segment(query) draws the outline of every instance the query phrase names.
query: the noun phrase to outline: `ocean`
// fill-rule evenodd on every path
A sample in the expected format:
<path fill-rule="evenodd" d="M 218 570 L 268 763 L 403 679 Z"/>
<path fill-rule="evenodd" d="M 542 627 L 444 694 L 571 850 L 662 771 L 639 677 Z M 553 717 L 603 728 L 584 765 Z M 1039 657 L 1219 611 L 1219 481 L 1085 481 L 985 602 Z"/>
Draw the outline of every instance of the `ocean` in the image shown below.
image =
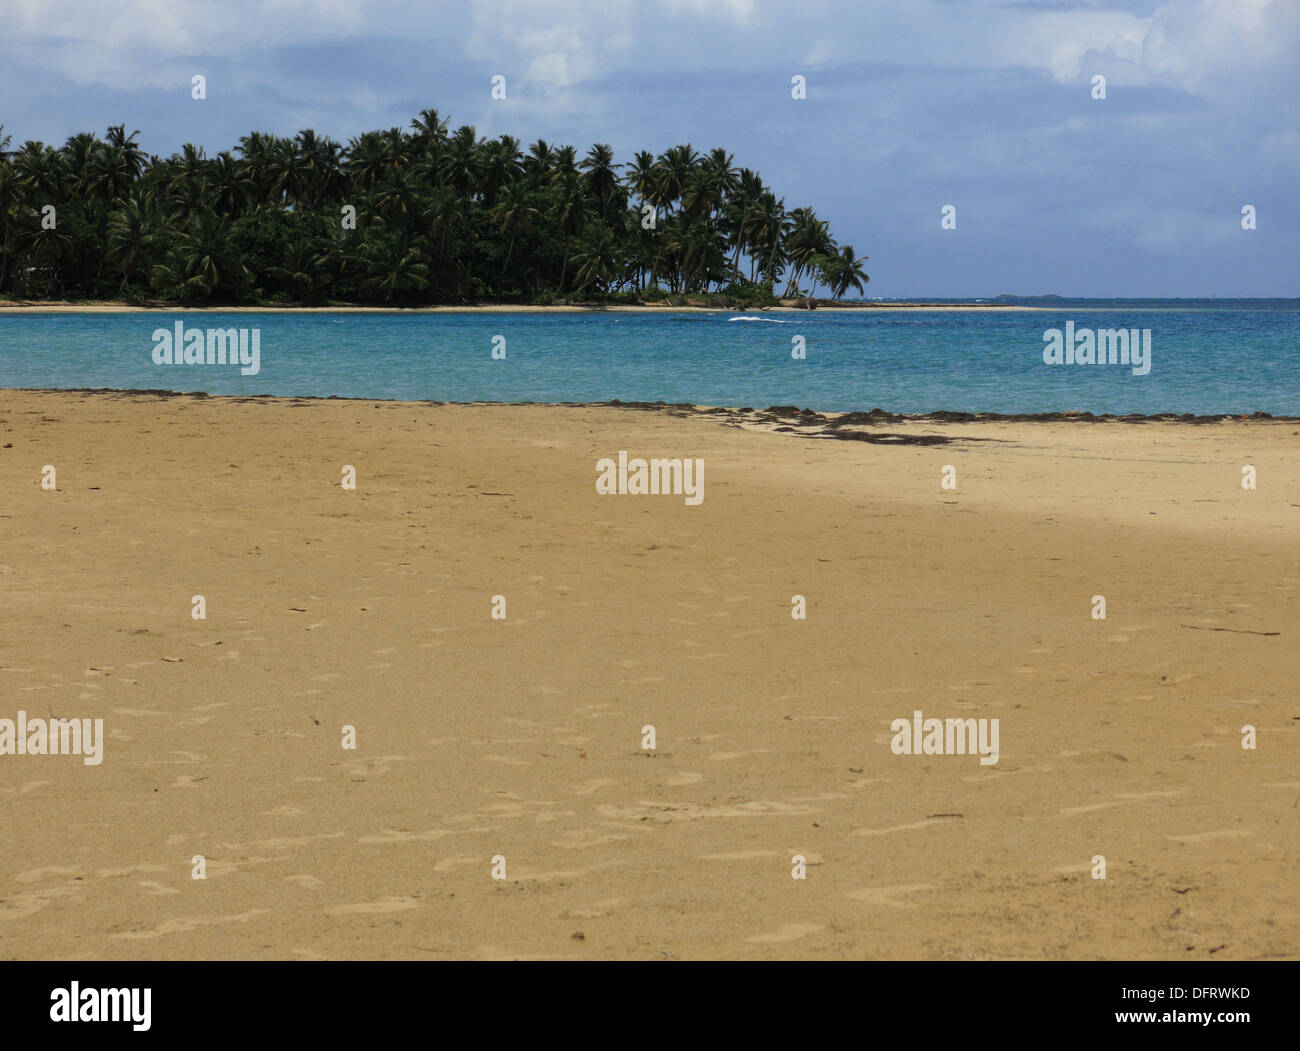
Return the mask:
<path fill-rule="evenodd" d="M 158 389 L 227 395 L 330 396 L 409 400 L 523 402 L 658 401 L 759 408 L 785 404 L 822 411 L 1047 413 L 1052 412 L 1300 415 L 1300 300 L 1052 301 L 1048 309 L 1027 311 L 829 310 L 806 312 L 505 313 L 411 314 L 168 312 L 44 314 L 0 311 L 0 387 Z M 155 364 L 155 330 L 173 332 L 177 320 L 188 329 L 257 329 L 259 357 L 257 374 L 243 375 L 238 365 Z M 1121 364 L 1045 364 L 1046 333 L 1068 329 L 1079 346 L 1085 330 L 1120 329 L 1150 333 L 1149 372 Z"/>

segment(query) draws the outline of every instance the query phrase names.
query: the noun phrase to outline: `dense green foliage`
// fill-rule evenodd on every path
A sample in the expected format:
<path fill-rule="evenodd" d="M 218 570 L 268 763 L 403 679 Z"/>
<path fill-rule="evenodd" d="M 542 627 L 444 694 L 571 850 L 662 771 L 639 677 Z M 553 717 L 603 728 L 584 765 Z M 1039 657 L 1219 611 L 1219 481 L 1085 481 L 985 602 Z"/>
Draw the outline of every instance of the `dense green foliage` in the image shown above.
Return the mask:
<path fill-rule="evenodd" d="M 751 169 L 736 168 L 723 148 L 701 156 L 687 144 L 616 165 L 611 147 L 597 143 L 579 160 L 575 148 L 538 141 L 524 151 L 513 136 L 483 141 L 471 125 L 450 132 L 435 110 L 425 110 L 409 127 L 363 133 L 345 147 L 308 129 L 291 139 L 255 132 L 212 159 L 190 143 L 167 160 L 145 154 L 122 124 L 108 128 L 106 139 L 78 133 L 58 149 L 30 140 L 14 151 L 0 126 L 0 295 L 28 297 L 158 299 L 190 303 L 341 302 L 405 305 L 492 300 L 553 302 L 560 298 L 649 300 L 711 294 L 744 304 L 770 304 L 782 279 L 785 295 L 815 294 L 819 284 L 837 298 L 869 280 L 851 246 L 839 247 L 810 207 L 789 210 Z"/>

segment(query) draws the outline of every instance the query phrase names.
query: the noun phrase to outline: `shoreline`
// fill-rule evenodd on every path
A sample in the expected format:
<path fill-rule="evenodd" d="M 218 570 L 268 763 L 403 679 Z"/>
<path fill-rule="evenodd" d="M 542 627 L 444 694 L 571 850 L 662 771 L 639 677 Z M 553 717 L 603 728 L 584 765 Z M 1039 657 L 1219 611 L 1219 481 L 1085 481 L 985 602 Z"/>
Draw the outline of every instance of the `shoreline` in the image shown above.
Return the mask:
<path fill-rule="evenodd" d="M 40 301 L 0 302 L 0 313 L 216 313 L 387 314 L 399 315 L 469 313 L 501 314 L 512 313 L 661 313 L 684 312 L 720 313 L 813 313 L 804 308 L 788 305 L 768 307 L 735 307 L 610 304 L 606 305 L 543 305 L 497 304 L 415 307 L 328 306 L 322 307 L 266 305 L 262 306 L 206 306 L 196 307 L 172 305 L 142 306 L 111 301 L 79 303 Z M 879 303 L 845 304 L 818 306 L 815 311 L 838 312 L 870 310 L 982 311 L 1040 312 L 1058 309 L 1007 304 Z"/>
<path fill-rule="evenodd" d="M 940 409 L 930 413 L 896 413 L 876 407 L 869 410 L 821 411 L 789 405 L 760 408 L 613 399 L 594 402 L 576 402 L 409 400 L 337 395 L 214 394 L 197 391 L 178 391 L 159 388 L 48 388 L 0 387 L 0 395 L 19 393 L 147 396 L 162 400 L 185 398 L 238 402 L 256 401 L 271 404 L 280 402 L 305 403 L 358 402 L 402 406 L 432 406 L 529 408 L 622 408 L 687 417 L 728 417 L 722 422 L 781 425 L 773 429 L 789 433 L 799 428 L 826 427 L 835 432 L 855 426 L 903 423 L 1109 423 L 1132 424 L 1168 423 L 1199 425 L 1235 422 L 1300 424 L 1300 416 L 1278 416 L 1263 412 L 1200 414 L 1167 411 L 1148 414 L 1121 414 L 1055 410 L 1032 413 L 1005 413 Z M 864 440 L 848 431 L 817 436 Z"/>

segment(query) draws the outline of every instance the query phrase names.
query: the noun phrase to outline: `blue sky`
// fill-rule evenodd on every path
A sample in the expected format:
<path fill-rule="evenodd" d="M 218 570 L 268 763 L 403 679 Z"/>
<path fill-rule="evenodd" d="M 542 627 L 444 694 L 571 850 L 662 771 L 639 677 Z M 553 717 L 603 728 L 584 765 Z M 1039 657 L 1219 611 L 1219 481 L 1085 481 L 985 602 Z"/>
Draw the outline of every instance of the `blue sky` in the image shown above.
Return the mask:
<path fill-rule="evenodd" d="M 657 3 L 496 0 L 419 3 L 400 0 L 0 0 L 0 121 L 14 138 L 60 144 L 72 133 L 124 122 L 148 152 L 167 155 L 189 140 L 215 154 L 254 128 L 289 136 L 308 125 L 343 142 L 361 130 L 402 125 L 427 106 L 486 135 L 574 144 L 611 143 L 623 162 L 634 152 L 688 141 L 701 151 L 724 145 L 740 165 L 756 168 L 790 207 L 809 205 L 868 261 L 869 295 L 893 297 L 1056 293 L 1071 296 L 1299 296 L 1300 277 L 1300 0 L 1187 0 L 1120 2 L 956 0 L 661 0 Z M 197 72 L 207 77 L 207 100 L 190 99 L 190 81 Z M 506 76 L 506 100 L 490 99 L 492 75 Z M 940 229 L 941 208 L 957 207 L 957 229 Z M 1242 205 L 1256 207 L 1257 230 L 1241 229 Z M 807 99 L 791 99 L 791 76 L 806 77 Z M 1095 75 L 1106 76 L 1106 100 L 1091 98 Z"/>

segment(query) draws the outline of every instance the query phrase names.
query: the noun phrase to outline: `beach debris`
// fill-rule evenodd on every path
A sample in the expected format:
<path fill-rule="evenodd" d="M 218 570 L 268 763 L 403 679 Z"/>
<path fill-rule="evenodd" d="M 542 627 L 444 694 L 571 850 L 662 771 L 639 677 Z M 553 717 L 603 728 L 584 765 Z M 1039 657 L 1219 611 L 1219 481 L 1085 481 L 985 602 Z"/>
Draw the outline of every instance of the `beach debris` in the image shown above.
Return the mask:
<path fill-rule="evenodd" d="M 1219 627 L 1212 627 L 1188 625 L 1183 624 L 1179 627 L 1194 630 L 1204 630 L 1266 636 L 1278 636 L 1282 633 L 1275 631 L 1258 631 L 1242 629 L 1234 629 Z"/>

